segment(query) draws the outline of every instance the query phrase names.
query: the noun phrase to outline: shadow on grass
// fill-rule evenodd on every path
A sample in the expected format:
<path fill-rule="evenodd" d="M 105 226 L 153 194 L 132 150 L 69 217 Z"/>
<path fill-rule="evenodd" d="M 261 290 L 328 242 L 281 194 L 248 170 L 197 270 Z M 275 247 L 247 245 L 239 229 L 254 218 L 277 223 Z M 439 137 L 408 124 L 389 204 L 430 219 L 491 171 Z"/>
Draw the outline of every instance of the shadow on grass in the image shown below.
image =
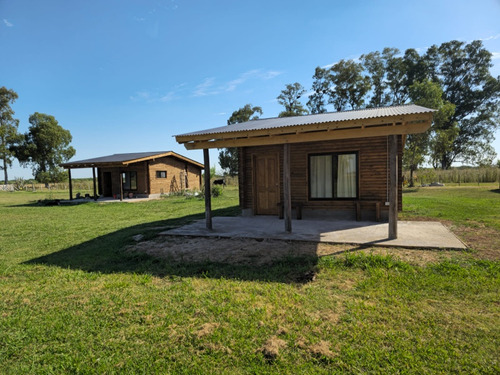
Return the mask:
<path fill-rule="evenodd" d="M 204 219 L 204 214 L 196 214 L 182 217 L 128 227 L 60 251 L 30 260 L 23 264 L 37 264 L 50 265 L 68 269 L 77 269 L 89 272 L 112 273 L 124 273 L 147 274 L 159 277 L 175 278 L 180 277 L 227 278 L 242 280 L 253 280 L 270 282 L 293 283 L 305 283 L 311 281 L 315 273 L 318 260 L 316 252 L 316 244 L 307 244 L 305 255 L 299 258 L 285 258 L 268 265 L 241 265 L 206 262 L 199 263 L 174 261 L 155 257 L 146 254 L 130 252 L 125 250 L 126 246 L 134 243 L 133 236 L 140 234 L 144 235 L 144 240 L 156 238 L 159 232 L 188 224 L 195 220 Z M 237 206 L 212 211 L 214 216 L 235 216 L 240 212 Z"/>
<path fill-rule="evenodd" d="M 495 189 L 491 190 L 491 192 L 500 194 L 500 187 L 499 189 Z"/>

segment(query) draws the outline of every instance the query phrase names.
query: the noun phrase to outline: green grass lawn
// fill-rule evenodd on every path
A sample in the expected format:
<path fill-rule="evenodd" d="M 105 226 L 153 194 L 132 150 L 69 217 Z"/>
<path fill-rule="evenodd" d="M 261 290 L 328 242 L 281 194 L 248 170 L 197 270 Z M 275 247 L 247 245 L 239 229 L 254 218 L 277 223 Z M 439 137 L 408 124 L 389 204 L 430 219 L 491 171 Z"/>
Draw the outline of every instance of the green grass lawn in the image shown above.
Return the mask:
<path fill-rule="evenodd" d="M 267 266 L 179 263 L 126 251 L 126 245 L 133 243 L 132 236 L 140 233 L 152 239 L 159 231 L 203 217 L 204 202 L 196 198 L 173 197 L 147 202 L 45 207 L 34 204 L 38 199 L 49 198 L 47 193 L 0 193 L 0 374 L 85 373 L 225 373 L 229 374 L 282 373 L 500 373 L 500 261 L 476 259 L 474 253 L 451 253 L 448 259 L 421 265 L 368 251 L 319 258 L 285 259 Z M 499 193 L 458 188 L 438 190 L 419 189 L 405 194 L 404 218 L 430 217 L 457 223 L 479 223 L 497 231 Z M 212 200 L 216 216 L 238 214 L 236 190 L 227 188 L 222 197 Z M 298 282 L 296 276 L 316 272 L 314 282 Z M 51 198 L 67 198 L 67 193 L 51 193 Z"/>
<path fill-rule="evenodd" d="M 404 195 L 404 211 L 400 218 L 409 218 L 421 216 L 426 217 L 452 221 L 457 224 L 468 225 L 473 225 L 482 224 L 500 231 L 500 190 L 498 184 L 484 184 L 480 186 L 474 185 L 465 186 L 439 187 L 433 187 L 406 189 Z"/>

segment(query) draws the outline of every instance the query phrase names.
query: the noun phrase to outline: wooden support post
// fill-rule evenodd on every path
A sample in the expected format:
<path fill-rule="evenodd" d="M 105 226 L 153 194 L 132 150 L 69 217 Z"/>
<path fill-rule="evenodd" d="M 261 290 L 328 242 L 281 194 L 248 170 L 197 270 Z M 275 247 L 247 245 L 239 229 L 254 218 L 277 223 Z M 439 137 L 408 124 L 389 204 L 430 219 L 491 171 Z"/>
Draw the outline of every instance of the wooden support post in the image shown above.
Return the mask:
<path fill-rule="evenodd" d="M 71 170 L 72 169 L 68 168 L 69 185 L 69 194 L 70 200 L 73 200 L 72 183 Z"/>
<path fill-rule="evenodd" d="M 120 188 L 120 201 L 123 201 L 123 174 L 120 170 L 119 174 Z"/>
<path fill-rule="evenodd" d="M 396 239 L 398 235 L 397 231 L 398 209 L 398 162 L 397 158 L 398 154 L 398 135 L 389 135 L 389 184 L 389 226 L 388 233 L 389 239 Z"/>
<path fill-rule="evenodd" d="M 204 159 L 204 180 L 205 188 L 204 186 L 205 200 L 205 207 L 206 229 L 212 230 L 211 202 L 210 176 L 210 168 L 209 153 L 209 149 L 203 149 Z"/>
<path fill-rule="evenodd" d="M 92 168 L 93 178 L 93 185 L 94 197 L 94 201 L 97 201 L 97 195 L 96 180 L 96 176 L 95 167 Z"/>
<path fill-rule="evenodd" d="M 290 232 L 292 231 L 292 227 L 291 218 L 292 215 L 291 210 L 291 193 L 290 170 L 290 144 L 286 143 L 285 142 L 283 150 L 284 153 L 283 158 L 283 191 L 284 215 L 285 231 Z"/>
<path fill-rule="evenodd" d="M 151 188 L 150 167 L 150 162 L 148 159 L 145 164 L 145 177 L 146 191 L 145 193 L 149 196 L 151 193 Z"/>

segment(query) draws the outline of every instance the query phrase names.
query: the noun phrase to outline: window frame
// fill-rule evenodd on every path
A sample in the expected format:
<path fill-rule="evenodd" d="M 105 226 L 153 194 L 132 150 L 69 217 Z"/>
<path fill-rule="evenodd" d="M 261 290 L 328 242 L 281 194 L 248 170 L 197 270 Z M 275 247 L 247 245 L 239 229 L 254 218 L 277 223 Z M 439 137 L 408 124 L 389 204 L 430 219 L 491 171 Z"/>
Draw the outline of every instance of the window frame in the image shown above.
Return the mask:
<path fill-rule="evenodd" d="M 157 170 L 156 173 L 156 178 L 159 179 L 166 179 L 167 177 L 167 171 L 165 170 Z M 161 175 L 164 174 L 164 176 Z"/>
<path fill-rule="evenodd" d="M 307 177 L 308 199 L 310 201 L 350 201 L 359 200 L 359 151 L 343 151 L 339 152 L 328 152 L 312 153 L 307 155 L 307 166 L 308 170 Z M 338 160 L 338 155 L 355 155 L 356 173 L 356 197 L 336 197 L 334 196 L 331 198 L 316 198 L 311 196 L 311 157 L 318 156 L 325 156 L 330 154 L 334 160 Z M 332 163 L 332 187 L 333 195 L 336 193 L 335 182 L 336 173 L 338 173 L 336 163 Z"/>
<path fill-rule="evenodd" d="M 132 191 L 136 191 L 138 190 L 137 183 L 137 171 L 122 171 L 122 179 L 123 183 L 122 188 L 123 190 Z M 132 174 L 135 174 L 135 188 L 132 188 L 131 183 L 132 178 L 131 177 Z"/>

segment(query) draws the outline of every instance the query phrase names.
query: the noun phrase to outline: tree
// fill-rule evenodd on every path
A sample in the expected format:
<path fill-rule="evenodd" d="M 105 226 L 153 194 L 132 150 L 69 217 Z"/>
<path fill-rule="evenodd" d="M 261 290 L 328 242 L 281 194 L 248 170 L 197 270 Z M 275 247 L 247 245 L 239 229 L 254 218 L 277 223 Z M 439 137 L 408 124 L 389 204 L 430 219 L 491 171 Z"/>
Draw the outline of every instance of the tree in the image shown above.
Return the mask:
<path fill-rule="evenodd" d="M 285 89 L 281 91 L 281 94 L 277 98 L 278 102 L 285 107 L 285 111 L 280 112 L 278 116 L 283 117 L 300 116 L 309 112 L 304 108 L 302 104 L 299 100 L 306 91 L 300 83 L 296 82 L 293 84 L 287 84 Z"/>
<path fill-rule="evenodd" d="M 352 60 L 340 60 L 337 64 L 333 65 L 330 69 L 328 78 L 332 84 L 329 94 L 329 103 L 331 103 L 338 112 L 347 109 L 359 109 L 364 107 L 364 99 L 367 93 L 370 89 L 370 79 L 366 76 L 362 74 L 363 70 L 363 66 L 359 63 L 357 63 Z"/>
<path fill-rule="evenodd" d="M 425 160 L 429 150 L 429 143 L 431 139 L 434 144 L 441 144 L 441 147 L 449 147 L 451 144 L 450 140 L 442 137 L 441 130 L 444 123 L 446 123 L 453 114 L 455 107 L 454 105 L 442 99 L 442 90 L 438 83 L 426 80 L 422 82 L 416 81 L 410 86 L 408 92 L 411 99 L 415 104 L 435 109 L 434 117 L 432 126 L 427 132 L 418 134 L 409 134 L 406 139 L 403 157 L 403 166 L 410 171 L 410 177 L 409 186 L 414 187 L 413 174 Z"/>
<path fill-rule="evenodd" d="M 317 67 L 313 76 L 314 81 L 312 86 L 313 94 L 310 95 L 307 104 L 312 114 L 326 113 L 326 105 L 325 96 L 328 92 L 329 87 L 329 83 L 326 78 L 327 74 L 327 70 L 320 67 Z"/>
<path fill-rule="evenodd" d="M 481 41 L 474 41 L 468 44 L 458 41 L 452 41 L 428 48 L 424 57 L 431 79 L 439 83 L 443 90 L 443 99 L 456 105 L 454 115 L 442 126 L 443 136 L 450 139 L 454 132 L 453 128 L 458 125 L 458 132 L 450 147 L 442 150 L 439 160 L 439 166 L 444 169 L 449 168 L 453 162 L 461 158 L 465 160 L 475 156 L 478 150 L 488 150 L 487 146 L 493 138 L 494 131 L 499 127 L 499 119 L 500 77 L 495 78 L 491 76 L 490 71 L 492 54 L 484 48 Z"/>
<path fill-rule="evenodd" d="M 387 93 L 387 84 L 386 75 L 387 69 L 385 61 L 379 51 L 361 55 L 360 59 L 369 76 L 371 84 L 371 97 L 367 106 L 372 108 L 387 105 L 389 99 Z"/>
<path fill-rule="evenodd" d="M 219 149 L 219 163 L 224 172 L 231 176 L 238 175 L 238 148 L 233 147 L 229 148 Z M 231 116 L 226 123 L 229 125 L 245 122 L 258 119 L 263 112 L 261 107 L 256 106 L 254 107 L 250 104 L 246 104 L 245 106 L 233 112 Z"/>
<path fill-rule="evenodd" d="M 336 111 L 340 111 L 348 109 L 356 109 L 363 108 L 365 104 L 365 98 L 370 89 L 370 78 L 363 74 L 363 65 L 352 60 L 341 60 L 328 69 L 317 67 L 315 73 L 312 89 L 314 93 L 310 96 L 307 104 L 312 113 L 322 113 L 326 112 L 325 106 L 327 102 L 332 105 Z"/>
<path fill-rule="evenodd" d="M 14 112 L 10 106 L 18 97 L 17 93 L 13 90 L 2 87 L 0 89 L 0 158 L 4 164 L 0 167 L 4 172 L 4 183 L 8 185 L 8 175 L 7 168 L 12 165 L 12 161 L 15 155 L 11 148 L 19 141 L 18 127 L 19 121 L 20 120 L 13 118 Z"/>
<path fill-rule="evenodd" d="M 14 148 L 17 157 L 21 164 L 31 166 L 36 180 L 45 183 L 54 182 L 58 182 L 64 179 L 65 175 L 59 165 L 64 162 L 68 161 L 75 153 L 75 149 L 70 145 L 72 137 L 69 131 L 61 127 L 53 116 L 36 112 L 29 117 L 30 126 L 28 132 L 24 134 L 22 141 Z"/>

